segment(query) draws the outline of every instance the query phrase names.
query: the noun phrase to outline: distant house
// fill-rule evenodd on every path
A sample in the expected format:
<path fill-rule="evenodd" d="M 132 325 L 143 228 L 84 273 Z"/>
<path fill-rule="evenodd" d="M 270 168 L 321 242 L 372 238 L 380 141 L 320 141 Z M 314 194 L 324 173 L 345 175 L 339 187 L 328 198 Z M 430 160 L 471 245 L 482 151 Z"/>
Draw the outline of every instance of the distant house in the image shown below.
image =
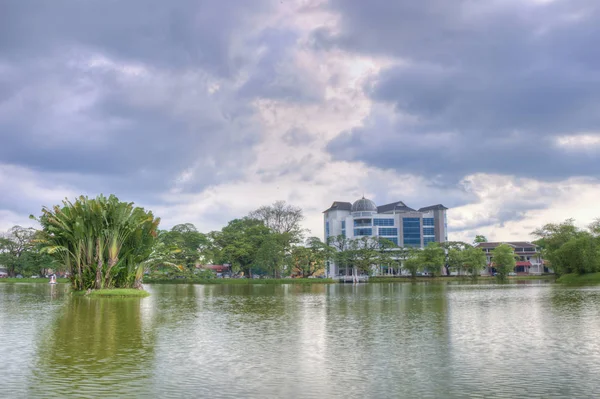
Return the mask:
<path fill-rule="evenodd" d="M 224 265 L 196 265 L 197 270 L 198 269 L 202 269 L 211 270 L 218 274 L 227 273 L 229 273 L 231 269 L 230 265 L 226 264 L 222 264 Z"/>
<path fill-rule="evenodd" d="M 8 277 L 8 272 L 6 268 L 0 265 L 0 278 L 3 278 Z"/>
<path fill-rule="evenodd" d="M 502 244 L 506 244 L 513 247 L 515 253 L 519 258 L 516 263 L 515 272 L 519 275 L 540 275 L 543 273 L 552 273 L 553 271 L 549 269 L 542 258 L 539 247 L 533 243 L 527 242 L 486 242 L 482 243 L 478 243 L 474 246 L 481 249 L 485 252 L 487 259 L 487 266 L 486 273 L 491 274 L 495 271 L 493 267 L 493 250 L 498 246 Z"/>

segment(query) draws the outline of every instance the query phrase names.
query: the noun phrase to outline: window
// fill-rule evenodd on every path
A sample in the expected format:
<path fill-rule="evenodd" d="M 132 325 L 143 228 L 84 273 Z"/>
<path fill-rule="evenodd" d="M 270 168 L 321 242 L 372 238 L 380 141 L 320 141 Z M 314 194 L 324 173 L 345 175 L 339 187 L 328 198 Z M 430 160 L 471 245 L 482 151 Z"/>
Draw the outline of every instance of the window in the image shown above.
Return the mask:
<path fill-rule="evenodd" d="M 355 219 L 354 222 L 354 227 L 359 227 L 372 226 L 372 219 Z"/>
<path fill-rule="evenodd" d="M 344 229 L 345 229 L 345 221 L 341 221 L 341 228 Z"/>
<path fill-rule="evenodd" d="M 391 219 L 373 219 L 373 222 L 375 226 L 394 226 L 394 219 L 390 218 Z"/>
<path fill-rule="evenodd" d="M 372 234 L 372 228 L 355 228 L 354 231 L 354 236 L 371 236 Z"/>
<path fill-rule="evenodd" d="M 435 235 L 434 230 L 434 228 L 430 227 L 424 227 L 423 230 L 423 235 L 426 236 L 433 236 Z"/>
<path fill-rule="evenodd" d="M 420 218 L 403 218 L 403 224 L 404 246 L 421 246 L 421 233 Z"/>
<path fill-rule="evenodd" d="M 434 226 L 434 218 L 423 218 L 423 226 Z"/>
<path fill-rule="evenodd" d="M 329 225 L 329 221 L 326 221 L 325 224 L 325 232 L 326 238 L 329 237 L 330 233 Z"/>
<path fill-rule="evenodd" d="M 382 236 L 397 236 L 398 234 L 398 229 L 396 228 L 381 228 L 380 226 L 379 231 L 379 235 Z"/>
<path fill-rule="evenodd" d="M 431 242 L 435 242 L 435 238 L 433 237 L 425 237 L 423 238 L 424 244 L 424 246 L 426 246 Z"/>

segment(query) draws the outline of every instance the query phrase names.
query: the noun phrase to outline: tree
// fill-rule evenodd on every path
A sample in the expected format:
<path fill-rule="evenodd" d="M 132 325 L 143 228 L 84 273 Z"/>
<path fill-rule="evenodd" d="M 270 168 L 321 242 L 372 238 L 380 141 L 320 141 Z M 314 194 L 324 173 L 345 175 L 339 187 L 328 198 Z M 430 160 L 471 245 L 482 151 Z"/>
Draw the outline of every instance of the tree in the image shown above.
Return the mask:
<path fill-rule="evenodd" d="M 445 259 L 445 254 L 444 250 L 439 243 L 434 242 L 430 242 L 424 249 L 419 252 L 418 257 L 419 262 L 421 266 L 427 269 L 432 276 L 439 272 L 444 265 Z"/>
<path fill-rule="evenodd" d="M 23 256 L 27 252 L 35 249 L 34 239 L 36 232 L 36 230 L 32 228 L 25 228 L 17 225 L 9 229 L 7 233 L 3 234 L 0 238 L 0 264 L 4 265 L 7 269 L 8 276 L 14 276 L 19 273 L 23 273 L 23 261 L 26 260 Z"/>
<path fill-rule="evenodd" d="M 305 246 L 299 246 L 293 247 L 290 256 L 290 262 L 293 267 L 292 274 L 300 274 L 301 277 L 306 278 L 324 270 L 326 260 L 330 258 L 332 254 L 332 248 L 324 243 L 318 237 L 311 237 L 306 241 Z"/>
<path fill-rule="evenodd" d="M 481 249 L 474 247 L 469 247 L 464 249 L 461 254 L 464 267 L 473 278 L 477 278 L 482 270 L 486 268 L 487 260 L 485 253 Z"/>
<path fill-rule="evenodd" d="M 165 244 L 168 248 L 176 248 L 179 250 L 174 253 L 173 262 L 184 266 L 190 271 L 194 269 L 199 260 L 201 252 L 208 244 L 208 239 L 205 234 L 199 232 L 194 225 L 190 223 L 176 225 L 169 231 L 161 231 L 159 235 L 159 240 Z"/>
<path fill-rule="evenodd" d="M 133 203 L 121 202 L 114 194 L 107 198 L 101 195 L 92 199 L 82 196 L 71 202 L 65 199 L 62 206 L 57 205 L 51 208 L 43 207 L 41 216 L 37 219 L 43 229 L 39 239 L 43 251 L 51 255 L 70 272 L 72 287 L 77 290 L 111 288 L 141 288 L 141 280 L 145 263 L 151 256 L 158 234 L 158 226 L 160 219 L 154 217 L 152 213 L 139 207 L 134 207 Z"/>
<path fill-rule="evenodd" d="M 456 271 L 458 275 L 462 275 L 464 269 L 465 261 L 463 251 L 455 248 L 449 248 L 446 258 L 446 262 L 447 268 L 451 270 Z M 480 252 L 484 253 L 480 249 L 479 253 Z"/>
<path fill-rule="evenodd" d="M 474 243 L 483 243 L 488 242 L 487 238 L 483 235 L 476 235 L 475 240 L 474 238 Z"/>
<path fill-rule="evenodd" d="M 565 243 L 559 248 L 553 252 L 553 267 L 562 273 L 576 273 L 581 274 L 588 273 L 592 273 L 600 271 L 600 247 L 597 238 L 588 232 L 583 232 L 576 237 L 571 239 Z"/>
<path fill-rule="evenodd" d="M 493 266 L 496 270 L 497 276 L 501 280 L 506 278 L 510 272 L 513 272 L 516 264 L 516 257 L 514 251 L 512 247 L 506 244 L 501 244 L 495 248 L 492 252 Z"/>
<path fill-rule="evenodd" d="M 254 265 L 257 269 L 261 270 L 267 274 L 271 275 L 275 278 L 280 278 L 282 269 L 285 259 L 285 241 L 287 240 L 282 234 L 272 233 L 265 236 L 264 239 L 257 250 Z"/>
<path fill-rule="evenodd" d="M 473 247 L 469 244 L 464 242 L 458 241 L 449 241 L 444 243 L 440 244 L 442 248 L 444 248 L 446 252 L 446 258 L 445 262 L 446 274 L 450 276 L 450 271 L 452 270 L 457 272 L 460 276 L 464 267 L 463 251 L 468 248 Z"/>
<path fill-rule="evenodd" d="M 565 261 L 564 256 L 556 252 L 566 243 L 581 236 L 584 233 L 578 229 L 574 224 L 574 219 L 568 219 L 563 222 L 558 224 L 553 223 L 549 223 L 531 233 L 531 234 L 539 238 L 533 242 L 542 249 L 542 256 L 549 261 L 557 274 L 572 273 L 577 267 L 576 265 Z"/>
<path fill-rule="evenodd" d="M 412 277 L 412 278 L 416 278 L 417 272 L 422 270 L 422 266 L 420 262 L 419 255 L 419 250 L 411 249 L 407 258 L 403 264 L 403 268 L 409 271 Z"/>
<path fill-rule="evenodd" d="M 300 224 L 304 218 L 302 209 L 288 204 L 284 201 L 278 201 L 268 206 L 263 206 L 251 212 L 248 216 L 250 219 L 254 219 L 262 221 L 266 227 L 279 234 L 287 234 L 291 243 L 297 243 L 301 242 L 303 232 Z"/>
<path fill-rule="evenodd" d="M 251 276 L 252 272 L 252 266 L 256 264 L 257 253 L 266 237 L 273 233 L 261 220 L 247 218 L 231 220 L 221 231 L 211 232 L 209 235 L 210 240 L 209 249 L 215 261 L 222 264 L 226 263 L 231 264 L 233 271 L 243 272 L 246 276 Z"/>

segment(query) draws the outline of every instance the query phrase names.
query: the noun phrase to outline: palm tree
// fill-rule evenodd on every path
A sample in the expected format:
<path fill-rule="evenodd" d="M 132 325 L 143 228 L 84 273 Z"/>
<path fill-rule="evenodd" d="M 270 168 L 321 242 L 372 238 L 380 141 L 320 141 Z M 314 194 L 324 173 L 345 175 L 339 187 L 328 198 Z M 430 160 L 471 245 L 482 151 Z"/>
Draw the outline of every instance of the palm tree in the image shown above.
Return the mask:
<path fill-rule="evenodd" d="M 160 219 L 132 203 L 122 202 L 113 194 L 107 198 L 101 195 L 93 199 L 81 196 L 74 203 L 64 199 L 63 206 L 46 207 L 42 208 L 42 215 L 38 220 L 44 229 L 40 240 L 44 251 L 52 255 L 69 270 L 73 288 L 78 290 L 123 287 L 141 287 L 141 276 L 138 269 L 150 258 L 156 239 Z"/>

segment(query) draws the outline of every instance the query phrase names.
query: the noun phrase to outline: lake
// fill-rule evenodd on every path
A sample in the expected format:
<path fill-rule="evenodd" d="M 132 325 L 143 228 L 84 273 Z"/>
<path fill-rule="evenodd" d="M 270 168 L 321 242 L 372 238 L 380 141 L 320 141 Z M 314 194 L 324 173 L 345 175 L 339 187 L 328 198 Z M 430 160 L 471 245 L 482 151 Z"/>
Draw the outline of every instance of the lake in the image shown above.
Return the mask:
<path fill-rule="evenodd" d="M 0 398 L 106 397 L 215 398 L 466 398 L 524 398 L 585 398 L 600 397 L 600 287 L 569 288 L 544 281 L 528 280 L 517 284 L 393 283 L 346 285 L 146 285 L 152 296 L 141 299 L 93 299 L 69 296 L 67 285 L 0 283 Z"/>

